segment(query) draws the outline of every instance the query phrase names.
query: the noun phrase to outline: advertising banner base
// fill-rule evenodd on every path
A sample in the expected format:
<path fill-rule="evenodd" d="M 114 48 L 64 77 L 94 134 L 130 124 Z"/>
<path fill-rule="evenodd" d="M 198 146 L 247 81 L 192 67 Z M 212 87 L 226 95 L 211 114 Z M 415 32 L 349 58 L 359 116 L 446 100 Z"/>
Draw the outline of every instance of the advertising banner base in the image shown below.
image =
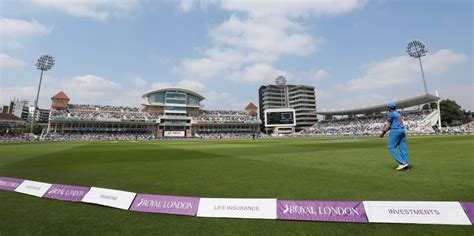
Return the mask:
<path fill-rule="evenodd" d="M 134 201 L 130 207 L 130 211 L 148 212 L 179 215 L 195 216 L 197 213 L 199 202 L 199 198 L 195 197 L 185 197 L 173 196 L 159 195 L 141 194 L 137 194 Z"/>
<path fill-rule="evenodd" d="M 27 180 L 24 180 L 15 190 L 15 192 L 18 192 L 38 197 L 42 197 L 46 192 L 52 185 L 48 183 L 39 182 Z"/>
<path fill-rule="evenodd" d="M 406 201 L 364 201 L 363 203 L 370 223 L 399 223 L 422 224 L 435 224 L 458 225 L 471 225 L 471 223 L 464 212 L 459 202 L 426 202 L 416 201 L 412 202 Z"/>
<path fill-rule="evenodd" d="M 46 198 L 76 202 L 80 202 L 89 190 L 89 188 L 88 187 L 84 187 L 67 185 L 53 184 L 43 197 Z"/>
<path fill-rule="evenodd" d="M 101 188 L 96 187 L 92 187 L 82 200 L 82 202 L 90 203 L 117 208 L 125 210 L 128 210 L 131 204 L 135 197 L 136 193 L 129 192 L 111 189 Z"/>
<path fill-rule="evenodd" d="M 462 202 L 460 203 L 469 219 L 470 219 L 472 225 L 473 223 L 474 225 L 474 202 Z"/>
<path fill-rule="evenodd" d="M 350 201 L 346 202 L 336 201 L 314 201 L 292 200 L 277 200 L 277 219 L 288 220 L 317 221 L 347 222 L 368 223 L 368 220 L 363 205 L 361 201 Z"/>
<path fill-rule="evenodd" d="M 227 198 L 202 198 L 201 197 L 197 215 L 199 217 L 209 217 L 232 218 L 262 219 L 276 219 L 276 199 L 249 199 Z"/>
<path fill-rule="evenodd" d="M 0 177 L 0 189 L 8 191 L 13 191 L 25 180 L 21 179 L 5 177 Z"/>

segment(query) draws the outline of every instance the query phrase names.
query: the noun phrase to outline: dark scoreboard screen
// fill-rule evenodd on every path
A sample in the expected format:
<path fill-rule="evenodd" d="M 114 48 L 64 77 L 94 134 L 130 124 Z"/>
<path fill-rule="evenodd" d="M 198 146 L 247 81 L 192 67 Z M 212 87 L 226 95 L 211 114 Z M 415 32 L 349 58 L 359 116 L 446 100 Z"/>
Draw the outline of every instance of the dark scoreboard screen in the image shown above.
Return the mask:
<path fill-rule="evenodd" d="M 270 112 L 266 113 L 267 115 L 267 125 L 279 125 L 290 124 L 294 124 L 294 119 L 293 112 L 288 112 L 284 111 L 286 112 Z"/>

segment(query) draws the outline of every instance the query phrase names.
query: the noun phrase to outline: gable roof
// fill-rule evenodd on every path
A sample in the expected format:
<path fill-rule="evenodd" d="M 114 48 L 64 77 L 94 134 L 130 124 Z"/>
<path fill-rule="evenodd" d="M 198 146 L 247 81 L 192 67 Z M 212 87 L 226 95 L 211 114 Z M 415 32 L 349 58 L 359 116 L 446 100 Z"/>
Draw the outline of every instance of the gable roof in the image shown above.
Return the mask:
<path fill-rule="evenodd" d="M 316 113 L 320 115 L 345 115 L 358 114 L 371 113 L 387 111 L 387 103 L 382 104 L 368 107 L 359 108 L 347 110 L 331 111 L 317 111 Z M 440 97 L 430 94 L 424 94 L 418 96 L 406 99 L 399 100 L 393 101 L 397 104 L 397 108 L 400 109 L 424 104 L 440 100 Z"/>
<path fill-rule="evenodd" d="M 0 120 L 16 121 L 23 121 L 22 119 L 12 114 L 4 113 L 0 113 Z"/>
<path fill-rule="evenodd" d="M 256 105 L 251 102 L 246 106 L 245 110 L 246 109 L 254 109 L 258 108 Z"/>
<path fill-rule="evenodd" d="M 59 92 L 55 95 L 52 97 L 50 98 L 53 99 L 65 99 L 69 100 L 69 97 L 62 91 Z"/>

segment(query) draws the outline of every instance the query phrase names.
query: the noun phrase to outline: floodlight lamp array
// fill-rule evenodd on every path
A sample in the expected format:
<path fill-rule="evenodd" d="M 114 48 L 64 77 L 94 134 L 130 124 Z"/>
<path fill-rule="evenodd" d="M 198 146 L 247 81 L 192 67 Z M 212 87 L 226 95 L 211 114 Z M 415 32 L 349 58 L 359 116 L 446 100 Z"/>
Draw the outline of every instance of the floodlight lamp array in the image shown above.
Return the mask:
<path fill-rule="evenodd" d="M 46 55 L 48 54 L 44 55 L 43 55 L 39 58 L 38 59 L 36 64 L 37 69 L 44 71 L 50 70 L 53 66 L 54 66 L 55 62 L 54 58 L 50 55 Z"/>
<path fill-rule="evenodd" d="M 427 52 L 425 44 L 422 41 L 416 40 L 409 42 L 406 48 L 406 51 L 410 57 L 419 58 L 425 56 Z"/>
<path fill-rule="evenodd" d="M 286 85 L 286 81 L 287 81 L 285 77 L 283 76 L 278 76 L 275 81 L 276 85 L 280 86 L 284 86 Z"/>

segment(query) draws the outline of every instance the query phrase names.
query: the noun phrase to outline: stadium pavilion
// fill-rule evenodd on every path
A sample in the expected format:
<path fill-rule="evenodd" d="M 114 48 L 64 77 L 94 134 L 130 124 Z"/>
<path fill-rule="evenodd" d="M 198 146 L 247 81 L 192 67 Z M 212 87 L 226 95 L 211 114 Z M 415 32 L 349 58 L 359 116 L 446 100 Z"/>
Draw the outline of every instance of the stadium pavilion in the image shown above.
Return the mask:
<path fill-rule="evenodd" d="M 135 108 L 119 106 L 104 106 L 80 104 L 69 104 L 70 98 L 62 91 L 52 97 L 51 113 L 47 133 L 90 132 L 111 132 L 116 133 L 123 132 L 145 134 L 153 134 L 157 137 L 195 137 L 201 134 L 226 133 L 235 133 L 250 134 L 259 132 L 261 122 L 257 117 L 257 107 L 252 103 L 248 105 L 244 111 L 207 111 L 202 109 L 202 102 L 205 98 L 197 92 L 182 88 L 163 88 L 143 93 L 141 108 Z"/>

